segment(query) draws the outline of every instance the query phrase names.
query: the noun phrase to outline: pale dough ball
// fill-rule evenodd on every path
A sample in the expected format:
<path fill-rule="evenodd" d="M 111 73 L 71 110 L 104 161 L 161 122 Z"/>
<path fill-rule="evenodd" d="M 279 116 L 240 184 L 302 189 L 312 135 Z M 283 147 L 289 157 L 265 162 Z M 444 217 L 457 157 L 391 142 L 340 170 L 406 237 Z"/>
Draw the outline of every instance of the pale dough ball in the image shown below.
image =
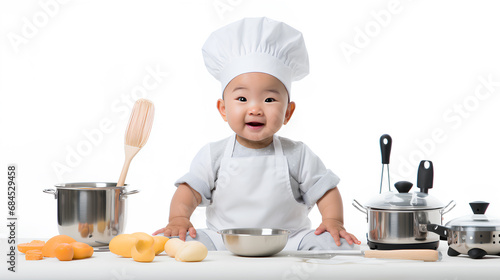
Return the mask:
<path fill-rule="evenodd" d="M 186 242 L 183 241 L 177 238 L 172 238 L 174 239 L 170 239 L 165 243 L 165 247 L 164 248 L 166 253 L 171 257 L 175 258 L 177 252 L 181 247 L 185 245 Z"/>
<path fill-rule="evenodd" d="M 206 246 L 200 242 L 196 241 L 188 241 L 190 242 L 185 242 L 184 246 L 183 246 L 178 250 L 176 256 L 175 254 L 175 258 L 177 261 L 188 262 L 197 262 L 201 261 L 206 258 L 207 254 L 208 254 L 208 250 Z"/>

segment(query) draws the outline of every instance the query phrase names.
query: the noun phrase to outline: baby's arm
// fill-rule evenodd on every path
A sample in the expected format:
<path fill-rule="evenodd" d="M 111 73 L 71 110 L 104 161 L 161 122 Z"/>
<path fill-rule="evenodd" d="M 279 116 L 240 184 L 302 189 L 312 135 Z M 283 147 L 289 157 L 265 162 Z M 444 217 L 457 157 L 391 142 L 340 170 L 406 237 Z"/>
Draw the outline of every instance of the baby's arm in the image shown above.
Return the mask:
<path fill-rule="evenodd" d="M 166 236 L 179 236 L 180 240 L 185 240 L 187 230 L 192 238 L 196 238 L 196 231 L 190 221 L 190 217 L 195 209 L 201 202 L 201 195 L 187 184 L 184 183 L 179 185 L 171 201 L 170 207 L 169 224 L 164 228 L 160 229 L 152 234 L 155 235 L 162 233 Z"/>
<path fill-rule="evenodd" d="M 343 226 L 343 208 L 342 199 L 339 191 L 337 187 L 326 192 L 317 202 L 317 206 L 322 216 L 322 222 L 318 228 L 316 229 L 315 234 L 318 235 L 326 231 L 330 233 L 334 239 L 335 243 L 339 246 L 341 245 L 340 241 L 340 237 L 344 238 L 349 244 L 360 244 L 361 242 L 353 235 L 347 232 Z"/>

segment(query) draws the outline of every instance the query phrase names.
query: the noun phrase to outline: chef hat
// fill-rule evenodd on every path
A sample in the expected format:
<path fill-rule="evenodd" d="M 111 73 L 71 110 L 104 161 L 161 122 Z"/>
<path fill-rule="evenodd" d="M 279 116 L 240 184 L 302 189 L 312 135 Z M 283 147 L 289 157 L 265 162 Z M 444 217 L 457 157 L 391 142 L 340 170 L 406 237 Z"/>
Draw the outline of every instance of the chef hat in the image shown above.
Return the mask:
<path fill-rule="evenodd" d="M 221 83 L 223 92 L 229 82 L 238 75 L 251 72 L 260 72 L 269 74 L 280 80 L 285 86 L 289 94 L 291 89 L 291 82 L 299 80 L 306 76 L 309 72 L 309 59 L 302 33 L 286 24 L 264 17 L 259 18 L 245 18 L 218 29 L 209 36 L 202 49 L 205 64 L 209 72 Z"/>

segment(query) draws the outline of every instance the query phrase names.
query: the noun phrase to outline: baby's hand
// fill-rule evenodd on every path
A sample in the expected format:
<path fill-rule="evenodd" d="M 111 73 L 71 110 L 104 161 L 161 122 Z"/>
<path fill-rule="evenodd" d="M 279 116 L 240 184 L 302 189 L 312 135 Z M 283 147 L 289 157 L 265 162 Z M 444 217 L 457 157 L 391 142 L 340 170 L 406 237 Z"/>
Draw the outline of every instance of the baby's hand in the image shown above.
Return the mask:
<path fill-rule="evenodd" d="M 347 232 L 343 226 L 343 224 L 337 220 L 333 219 L 323 219 L 323 221 L 317 229 L 316 228 L 315 234 L 318 235 L 326 231 L 330 233 L 334 240 L 337 246 L 341 246 L 340 237 L 344 238 L 350 246 L 354 243 L 358 245 L 362 243 L 353 235 Z"/>
<path fill-rule="evenodd" d="M 172 218 L 167 226 L 154 232 L 153 235 L 157 235 L 158 234 L 163 233 L 163 235 L 167 237 L 174 236 L 178 236 L 181 240 L 185 241 L 187 233 L 188 232 L 191 237 L 194 238 L 196 237 L 196 231 L 192 224 L 191 223 L 188 218 L 182 217 L 175 217 L 177 218 Z"/>

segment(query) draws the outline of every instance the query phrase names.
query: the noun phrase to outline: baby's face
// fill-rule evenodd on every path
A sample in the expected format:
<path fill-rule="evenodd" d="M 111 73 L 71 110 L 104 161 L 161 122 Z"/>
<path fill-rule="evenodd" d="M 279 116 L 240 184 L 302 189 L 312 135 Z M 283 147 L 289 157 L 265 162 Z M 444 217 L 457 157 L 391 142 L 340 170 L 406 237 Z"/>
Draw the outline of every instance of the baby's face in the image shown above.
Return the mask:
<path fill-rule="evenodd" d="M 227 121 L 232 130 L 236 133 L 238 142 L 244 146 L 251 148 L 261 148 L 265 147 L 271 143 L 274 134 L 280 129 L 282 125 L 287 123 L 293 113 L 295 106 L 294 102 L 288 102 L 288 94 L 286 88 L 278 79 L 271 75 L 257 72 L 252 72 L 239 75 L 232 80 L 226 87 L 224 91 L 224 100 L 220 99 L 218 102 L 218 109 L 225 121 Z"/>

